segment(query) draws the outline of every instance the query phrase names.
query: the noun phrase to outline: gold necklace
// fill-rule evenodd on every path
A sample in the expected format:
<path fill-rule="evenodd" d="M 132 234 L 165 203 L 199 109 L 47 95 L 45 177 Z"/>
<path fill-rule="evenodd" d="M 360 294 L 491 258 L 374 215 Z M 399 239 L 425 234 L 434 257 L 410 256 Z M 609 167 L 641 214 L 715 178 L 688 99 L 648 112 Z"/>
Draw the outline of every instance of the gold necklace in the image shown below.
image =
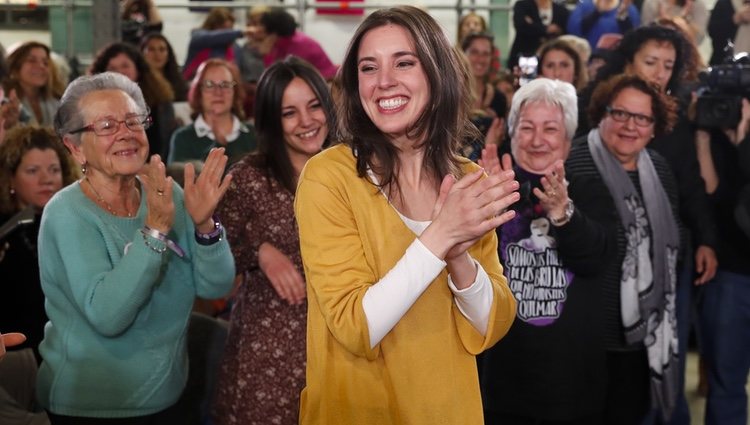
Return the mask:
<path fill-rule="evenodd" d="M 104 205 L 111 214 L 116 216 L 120 216 L 109 203 L 105 200 L 103 198 L 98 192 L 93 185 L 87 175 L 84 178 L 95 195 L 99 203 Z M 127 202 L 126 204 L 125 213 L 128 218 L 133 216 L 127 209 Z"/>

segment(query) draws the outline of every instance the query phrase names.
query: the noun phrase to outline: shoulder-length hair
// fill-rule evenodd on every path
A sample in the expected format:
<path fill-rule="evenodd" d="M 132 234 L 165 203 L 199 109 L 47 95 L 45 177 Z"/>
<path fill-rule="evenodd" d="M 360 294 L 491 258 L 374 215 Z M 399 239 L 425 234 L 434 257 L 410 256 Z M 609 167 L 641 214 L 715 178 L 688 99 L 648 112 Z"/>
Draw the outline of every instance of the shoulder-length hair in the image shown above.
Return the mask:
<path fill-rule="evenodd" d="M 606 109 L 622 91 L 628 88 L 638 90 L 651 98 L 652 112 L 654 120 L 654 136 L 659 137 L 669 133 L 673 128 L 677 119 L 677 104 L 672 97 L 661 92 L 658 86 L 648 82 L 637 76 L 621 74 L 613 77 L 599 84 L 593 92 L 588 111 L 592 128 L 597 127 L 607 113 Z"/>
<path fill-rule="evenodd" d="M 12 214 L 18 211 L 19 207 L 11 195 L 10 190 L 10 183 L 26 153 L 33 149 L 45 150 L 52 149 L 56 154 L 60 162 L 63 186 L 67 186 L 79 178 L 78 169 L 68 151 L 50 128 L 31 126 L 17 126 L 8 131 L 4 141 L 0 148 L 0 214 Z"/>
<path fill-rule="evenodd" d="M 226 22 L 230 22 L 234 25 L 235 18 L 231 11 L 227 8 L 221 7 L 211 8 L 200 28 L 207 30 L 212 30 L 221 29 L 225 26 Z"/>
<path fill-rule="evenodd" d="M 407 129 L 407 136 L 411 138 L 422 138 L 425 151 L 425 166 L 440 180 L 449 173 L 460 178 L 462 160 L 457 154 L 462 141 L 481 136 L 469 119 L 471 104 L 471 73 L 461 55 L 448 40 L 439 24 L 427 12 L 412 6 L 400 6 L 376 11 L 369 15 L 355 32 L 338 75 L 337 103 L 340 107 L 340 134 L 335 138 L 348 141 L 356 153 L 357 170 L 360 177 L 364 177 L 369 166 L 380 178 L 380 186 L 390 189 L 397 184 L 396 178 L 399 170 L 398 149 L 381 130 L 377 128 L 366 113 L 361 103 L 358 84 L 358 55 L 362 39 L 371 30 L 390 24 L 397 25 L 407 30 L 414 42 L 417 57 L 426 75 L 430 93 L 430 99 L 414 124 Z"/>
<path fill-rule="evenodd" d="M 191 108 L 191 118 L 195 119 L 203 113 L 201 86 L 205 78 L 207 70 L 214 67 L 224 67 L 231 73 L 232 79 L 235 83 L 233 91 L 233 99 L 231 112 L 242 121 L 246 120 L 243 106 L 245 94 L 239 72 L 235 65 L 223 59 L 215 58 L 211 58 L 202 63 L 197 70 L 194 78 L 191 83 L 188 95 L 188 101 Z"/>
<path fill-rule="evenodd" d="M 255 126 L 258 138 L 258 152 L 262 157 L 264 165 L 279 182 L 293 194 L 296 188 L 294 169 L 290 161 L 284 141 L 284 134 L 282 122 L 282 102 L 285 90 L 294 78 L 300 78 L 309 86 L 322 106 L 328 129 L 327 145 L 336 126 L 336 116 L 331 94 L 325 80 L 315 68 L 304 60 L 290 55 L 285 60 L 275 63 L 264 71 L 259 80 L 255 102 Z"/>
<path fill-rule="evenodd" d="M 582 89 L 587 82 L 587 71 L 582 61 L 579 53 L 569 42 L 558 39 L 553 39 L 541 45 L 537 54 L 539 61 L 540 68 L 542 68 L 547 54 L 552 51 L 560 51 L 566 54 L 572 59 L 574 66 L 574 79 L 573 84 L 577 91 Z"/>
<path fill-rule="evenodd" d="M 671 76 L 664 91 L 675 93 L 683 76 L 685 55 L 684 49 L 686 41 L 682 35 L 674 29 L 659 25 L 647 25 L 627 32 L 620 41 L 618 46 L 613 52 L 606 64 L 600 70 L 594 83 L 608 79 L 613 76 L 622 73 L 627 65 L 633 63 L 635 55 L 647 42 L 652 41 L 659 43 L 669 43 L 675 50 L 675 60 Z"/>
<path fill-rule="evenodd" d="M 106 46 L 99 51 L 89 69 L 90 74 L 98 74 L 106 71 L 110 61 L 117 56 L 124 53 L 135 65 L 138 74 L 138 78 L 137 82 L 141 89 L 146 102 L 153 111 L 158 105 L 164 103 L 172 102 L 174 98 L 174 93 L 167 80 L 158 73 L 152 70 L 141 53 L 136 47 L 124 42 L 115 42 Z"/>
<path fill-rule="evenodd" d="M 187 93 L 188 87 L 180 70 L 180 66 L 177 62 L 175 53 L 171 44 L 163 34 L 156 32 L 151 32 L 143 36 L 140 46 L 141 55 L 144 52 L 149 42 L 154 39 L 163 41 L 167 48 L 167 61 L 163 69 L 160 71 L 163 76 L 172 87 L 179 88 L 183 96 Z M 175 98 L 178 96 L 177 90 L 173 90 Z"/>
<path fill-rule="evenodd" d="M 47 83 L 40 89 L 40 95 L 44 98 L 59 98 L 62 94 L 59 88 L 64 88 L 64 85 L 60 79 L 54 63 L 51 56 L 50 48 L 45 44 L 35 41 L 29 41 L 23 43 L 17 47 L 8 55 L 6 63 L 7 69 L 7 77 L 3 85 L 6 93 L 15 89 L 19 98 L 23 98 L 24 94 L 20 82 L 20 71 L 23 64 L 34 48 L 41 48 L 46 52 L 48 63 L 49 75 Z"/>

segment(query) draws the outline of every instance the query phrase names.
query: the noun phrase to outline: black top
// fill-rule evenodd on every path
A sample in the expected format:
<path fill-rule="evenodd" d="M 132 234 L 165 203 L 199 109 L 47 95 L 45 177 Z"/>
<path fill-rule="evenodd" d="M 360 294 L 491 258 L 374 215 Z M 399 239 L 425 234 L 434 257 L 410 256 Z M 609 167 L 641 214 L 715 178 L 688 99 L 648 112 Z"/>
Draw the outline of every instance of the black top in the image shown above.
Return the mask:
<path fill-rule="evenodd" d="M 546 41 L 555 36 L 547 34 L 547 27 L 543 24 L 539 14 L 538 6 L 534 0 L 519 0 L 514 4 L 513 11 L 513 22 L 516 33 L 509 55 L 507 62 L 508 69 L 512 69 L 517 65 L 518 57 L 523 55 L 530 56 L 535 56 L 538 48 Z M 553 2 L 552 3 L 552 23 L 560 27 L 562 33 L 556 35 L 560 35 L 565 32 L 569 15 L 569 11 L 564 5 Z"/>
<path fill-rule="evenodd" d="M 44 295 L 41 288 L 37 249 L 37 240 L 41 215 L 37 217 L 33 223 L 20 226 L 10 233 L 4 240 L 0 240 L 0 252 L 7 242 L 8 246 L 0 262 L 0 298 L 4 301 L 0 311 L 0 332 L 4 333 L 13 332 L 20 332 L 26 334 L 27 340 L 22 344 L 7 350 L 14 350 L 32 347 L 39 362 L 41 360 L 37 348 L 43 337 L 45 324 L 48 320 L 44 306 Z M 4 224 L 11 216 L 0 216 L 0 224 Z"/>

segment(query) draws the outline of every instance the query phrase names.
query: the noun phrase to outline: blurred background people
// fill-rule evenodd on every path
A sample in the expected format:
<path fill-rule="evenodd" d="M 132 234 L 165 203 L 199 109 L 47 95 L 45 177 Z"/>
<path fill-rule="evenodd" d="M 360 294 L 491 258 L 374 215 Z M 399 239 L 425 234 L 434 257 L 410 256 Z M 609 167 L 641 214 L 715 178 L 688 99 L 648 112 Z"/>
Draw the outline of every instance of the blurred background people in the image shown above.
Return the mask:
<path fill-rule="evenodd" d="M 256 148 L 256 138 L 253 126 L 245 123 L 242 86 L 238 83 L 239 77 L 236 67 L 222 59 L 214 58 L 206 61 L 199 68 L 190 88 L 189 101 L 194 122 L 175 131 L 171 139 L 167 164 L 195 161 L 202 162 L 214 147 L 224 147 L 231 165 Z"/>
<path fill-rule="evenodd" d="M 235 41 L 250 33 L 249 28 L 242 30 L 234 29 L 235 18 L 231 10 L 218 7 L 210 10 L 200 28 L 191 31 L 187 54 L 182 71 L 186 81 L 191 81 L 200 65 L 207 60 L 213 58 L 218 58 L 233 62 L 238 54 L 239 45 Z"/>
<path fill-rule="evenodd" d="M 37 253 L 37 240 L 42 212 L 46 204 L 57 191 L 77 180 L 79 173 L 68 152 L 51 129 L 28 126 L 19 126 L 8 131 L 5 141 L 0 147 L 0 226 L 8 223 L 11 218 L 26 208 L 32 208 L 30 216 L 33 221 L 16 227 L 9 234 L 0 236 L 0 275 L 5 276 L 0 284 L 0 298 L 13 301 L 0 308 L 0 332 L 20 331 L 26 335 L 26 342 L 16 347 L 20 349 L 28 348 L 33 350 L 37 363 L 42 361 L 37 347 L 42 340 L 47 317 L 44 307 L 44 299 L 39 276 L 39 261 Z"/>
<path fill-rule="evenodd" d="M 171 45 L 165 36 L 160 33 L 151 32 L 142 37 L 140 45 L 140 50 L 144 58 L 154 71 L 158 72 L 171 86 L 175 102 L 183 102 L 187 100 L 188 85 L 183 77 L 176 59 L 175 54 Z"/>
<path fill-rule="evenodd" d="M 690 41 L 697 45 L 701 43 L 706 33 L 709 15 L 706 6 L 702 0 L 644 0 L 641 10 L 642 25 L 648 25 L 662 19 L 668 19 L 675 23 L 678 27 L 684 31 Z"/>
<path fill-rule="evenodd" d="M 539 75 L 547 78 L 560 80 L 572 84 L 575 88 L 578 91 L 584 88 L 588 81 L 586 69 L 576 49 L 567 42 L 559 39 L 555 39 L 545 43 L 540 47 L 537 55 L 539 59 Z"/>
<path fill-rule="evenodd" d="M 549 40 L 565 33 L 569 17 L 569 12 L 565 5 L 551 0 L 517 0 L 513 6 L 513 24 L 516 34 L 512 44 L 507 63 L 507 67 L 512 70 L 517 66 L 519 56 L 534 56 L 540 45 Z"/>
<path fill-rule="evenodd" d="M 279 7 L 272 7 L 259 16 L 259 25 L 252 27 L 251 36 L 258 40 L 258 49 L 264 56 L 264 64 L 268 66 L 291 55 L 299 57 L 312 65 L 328 80 L 333 79 L 339 67 L 334 64 L 320 44 L 308 35 L 298 30 L 296 21 L 292 15 L 284 9 Z"/>
<path fill-rule="evenodd" d="M 238 274 L 244 277 L 232 309 L 229 336 L 218 383 L 214 419 L 216 424 L 297 424 L 299 417 L 299 396 L 305 382 L 306 334 L 306 291 L 293 204 L 298 178 L 307 160 L 320 151 L 328 139 L 329 129 L 335 128 L 335 114 L 333 102 L 325 81 L 314 67 L 292 56 L 270 66 L 259 81 L 256 117 L 259 144 L 258 153 L 249 155 L 229 170 L 234 179 L 217 212 L 227 227 Z"/>
<path fill-rule="evenodd" d="M 632 4 L 632 0 L 584 0 L 579 2 L 571 13 L 567 25 L 567 32 L 587 39 L 591 47 L 596 46 L 600 38 L 609 33 L 624 34 L 629 30 L 640 26 L 641 20 L 638 9 Z"/>
<path fill-rule="evenodd" d="M 487 144 L 496 145 L 502 144 L 504 137 L 504 126 L 507 109 L 506 97 L 491 84 L 491 68 L 492 52 L 494 51 L 493 38 L 489 33 L 471 33 L 461 42 L 461 47 L 467 59 L 472 75 L 472 94 L 473 100 L 471 112 L 471 118 L 484 137 L 474 139 L 463 147 L 460 154 L 476 162 L 481 155 L 482 148 Z"/>
<path fill-rule="evenodd" d="M 140 52 L 135 46 L 121 42 L 115 42 L 101 49 L 94 58 L 89 70 L 92 75 L 108 71 L 118 72 L 138 84 L 143 94 L 151 116 L 151 124 L 146 131 L 151 154 L 158 154 L 163 158 L 167 158 L 170 138 L 176 127 L 176 121 L 172 104 L 174 94 L 170 85 L 160 72 L 153 70 Z"/>
<path fill-rule="evenodd" d="M 155 4 L 154 0 L 125 0 L 120 2 L 121 6 L 121 23 L 122 41 L 127 42 L 135 46 L 141 45 L 146 34 L 153 32 L 161 32 L 163 28 L 163 24 L 161 16 L 158 9 Z"/>
<path fill-rule="evenodd" d="M 511 207 L 516 211 L 516 217 L 497 230 L 500 257 L 505 275 L 517 302 L 516 319 L 507 336 L 478 358 L 486 424 L 541 424 L 572 425 L 599 424 L 604 410 L 605 356 L 601 340 L 600 284 L 602 271 L 614 255 L 614 245 L 605 243 L 607 239 L 594 237 L 600 225 L 582 214 L 568 198 L 563 162 L 567 158 L 577 123 L 577 101 L 575 88 L 567 82 L 539 77 L 521 87 L 515 94 L 508 120 L 514 171 L 520 184 L 521 199 Z M 511 157 L 505 156 L 506 168 Z M 615 225 L 613 221 L 602 225 Z"/>
<path fill-rule="evenodd" d="M 708 25 L 708 33 L 712 41 L 712 54 L 708 64 L 713 65 L 724 63 L 736 53 L 750 52 L 750 3 L 740 0 L 717 0 L 710 14 Z M 734 49 L 727 51 L 728 43 L 732 43 Z"/>
<path fill-rule="evenodd" d="M 718 230 L 717 254 L 719 265 L 715 278 L 703 287 L 700 319 L 701 355 L 705 358 L 708 371 L 708 392 L 706 402 L 705 425 L 742 425 L 748 422 L 748 396 L 746 387 L 750 370 L 750 263 L 750 235 L 747 231 L 750 175 L 750 101 L 745 98 L 742 102 L 741 116 L 735 128 L 712 128 L 707 138 L 699 140 L 699 150 L 707 153 L 698 157 L 707 175 L 712 175 L 709 194 L 717 220 Z"/>
<path fill-rule="evenodd" d="M 214 209 L 230 184 L 231 177 L 222 177 L 226 160 L 223 149 L 212 151 L 197 179 L 192 165 L 187 166 L 184 190 L 166 175 L 165 167 L 158 155 L 153 155 L 144 168 L 149 152 L 145 129 L 148 125 L 148 107 L 137 84 L 119 73 L 107 72 L 74 80 L 67 88 L 55 119 L 55 129 L 79 165 L 85 168 L 82 179 L 62 190 L 46 205 L 39 236 L 40 273 L 49 320 L 40 349 L 43 359 L 36 384 L 39 401 L 47 411 L 52 424 L 114 424 L 138 417 L 141 423 L 185 423 L 184 410 L 174 407 L 186 384 L 188 365 L 186 339 L 188 320 L 195 297 L 218 298 L 230 291 L 235 272 L 233 260 L 221 223 L 213 218 Z"/>
<path fill-rule="evenodd" d="M 51 60 L 49 47 L 36 41 L 29 41 L 13 47 L 10 51 L 7 60 L 8 74 L 3 83 L 4 92 L 9 95 L 13 90 L 20 101 L 24 111 L 19 119 L 24 123 L 51 127 L 53 123 L 53 118 L 59 104 L 59 100 L 64 87 Z"/>
<path fill-rule="evenodd" d="M 457 33 L 457 41 L 456 46 L 460 47 L 465 37 L 472 33 L 490 33 L 485 18 L 472 10 L 464 15 L 459 19 Z M 501 68 L 500 59 L 500 51 L 497 46 L 493 46 L 492 58 L 490 68 L 490 78 L 494 78 Z"/>

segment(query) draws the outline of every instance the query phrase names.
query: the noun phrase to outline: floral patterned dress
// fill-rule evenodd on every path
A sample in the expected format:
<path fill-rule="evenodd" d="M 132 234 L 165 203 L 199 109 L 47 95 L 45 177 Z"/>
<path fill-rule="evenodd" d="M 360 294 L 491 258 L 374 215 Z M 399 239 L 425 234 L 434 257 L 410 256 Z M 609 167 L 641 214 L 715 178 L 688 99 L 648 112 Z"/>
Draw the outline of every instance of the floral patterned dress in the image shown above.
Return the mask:
<path fill-rule="evenodd" d="M 300 253 L 298 231 L 293 209 L 294 194 L 282 186 L 262 164 L 262 156 L 248 155 L 229 171 L 234 176 L 231 185 L 218 209 L 221 220 L 225 226 L 236 264 L 237 272 L 245 275 L 245 279 L 236 296 L 231 315 L 230 329 L 219 376 L 213 413 L 215 424 L 297 424 L 299 413 L 299 395 L 305 383 L 306 335 L 306 303 L 293 306 L 280 298 L 258 264 L 258 249 L 263 242 L 268 242 L 288 256 L 302 274 L 303 270 Z"/>

